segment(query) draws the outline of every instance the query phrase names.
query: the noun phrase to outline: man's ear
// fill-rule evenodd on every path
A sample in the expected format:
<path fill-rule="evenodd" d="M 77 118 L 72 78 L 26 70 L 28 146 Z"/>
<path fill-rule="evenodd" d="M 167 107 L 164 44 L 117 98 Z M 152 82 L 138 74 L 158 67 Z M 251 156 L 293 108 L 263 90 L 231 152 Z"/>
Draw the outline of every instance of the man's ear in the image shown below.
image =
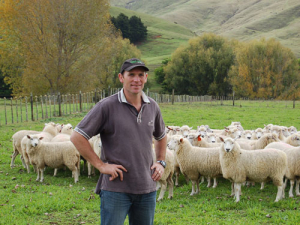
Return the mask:
<path fill-rule="evenodd" d="M 118 76 L 120 82 L 123 83 L 124 82 L 124 78 L 123 74 L 119 73 Z"/>

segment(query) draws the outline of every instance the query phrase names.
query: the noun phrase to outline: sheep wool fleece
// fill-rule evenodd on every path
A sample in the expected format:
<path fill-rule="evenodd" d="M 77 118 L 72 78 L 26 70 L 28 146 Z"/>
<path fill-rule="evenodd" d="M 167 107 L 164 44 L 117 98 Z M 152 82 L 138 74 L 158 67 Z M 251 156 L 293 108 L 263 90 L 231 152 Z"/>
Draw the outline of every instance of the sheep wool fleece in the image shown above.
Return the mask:
<path fill-rule="evenodd" d="M 99 194 L 101 190 L 134 194 L 144 194 L 152 192 L 156 190 L 156 182 L 152 180 L 151 176 L 153 172 L 150 168 L 153 164 L 152 145 L 152 136 L 157 140 L 161 140 L 165 135 L 165 126 L 158 104 L 152 99 L 146 96 L 144 92 L 142 94 L 143 103 L 139 113 L 135 107 L 128 103 L 122 89 L 121 91 L 98 102 L 76 127 L 74 130 L 88 139 L 100 133 L 102 144 L 101 160 L 106 163 L 123 165 L 128 171 L 123 173 L 123 182 L 118 178 L 109 182 L 109 175 L 105 174 L 100 175 L 95 192 Z"/>

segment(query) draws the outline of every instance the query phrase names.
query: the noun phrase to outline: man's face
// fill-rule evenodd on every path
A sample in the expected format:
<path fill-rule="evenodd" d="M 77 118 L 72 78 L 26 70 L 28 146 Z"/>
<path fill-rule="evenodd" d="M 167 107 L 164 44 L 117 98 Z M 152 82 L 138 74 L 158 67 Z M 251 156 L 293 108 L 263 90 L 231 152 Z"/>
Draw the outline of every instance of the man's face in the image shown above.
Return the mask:
<path fill-rule="evenodd" d="M 119 79 L 122 84 L 123 82 L 123 88 L 126 94 L 137 94 L 141 93 L 144 87 L 144 85 L 147 81 L 147 77 L 148 75 L 145 71 L 143 67 L 137 67 L 129 71 L 124 71 L 123 74 L 119 74 Z"/>

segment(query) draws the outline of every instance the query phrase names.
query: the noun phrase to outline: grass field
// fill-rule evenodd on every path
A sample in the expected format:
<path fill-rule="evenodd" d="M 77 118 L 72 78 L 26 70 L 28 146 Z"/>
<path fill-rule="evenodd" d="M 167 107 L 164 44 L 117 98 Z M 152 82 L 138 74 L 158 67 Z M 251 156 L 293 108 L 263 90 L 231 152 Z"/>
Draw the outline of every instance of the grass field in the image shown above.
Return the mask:
<path fill-rule="evenodd" d="M 35 181 L 36 177 L 34 173 L 27 174 L 21 164 L 20 157 L 15 158 L 16 167 L 11 170 L 10 165 L 12 150 L 11 136 L 17 131 L 23 129 L 41 130 L 44 123 L 51 121 L 47 119 L 34 122 L 25 122 L 0 126 L 0 224 L 99 224 L 99 197 L 93 193 L 99 174 L 88 180 L 86 171 L 82 173 L 79 179 L 79 183 L 75 184 L 70 171 L 59 170 L 57 177 L 53 177 L 53 169 L 48 168 L 45 172 L 45 181 L 41 183 Z M 158 225 L 169 224 L 175 225 L 190 224 L 281 224 L 298 224 L 300 213 L 299 209 L 300 197 L 287 198 L 275 204 L 276 188 L 270 183 L 266 184 L 265 189 L 261 191 L 259 183 L 254 187 L 242 188 L 243 195 L 240 202 L 236 204 L 230 194 L 230 182 L 220 178 L 217 189 L 207 188 L 205 183 L 200 186 L 201 194 L 194 196 L 189 196 L 191 189 L 191 184 L 186 184 L 184 178 L 180 177 L 180 186 L 175 188 L 173 200 L 168 200 L 166 192 L 165 199 L 157 204 L 154 224 Z M 193 103 L 160 104 L 161 109 L 164 120 L 167 125 L 187 125 L 195 127 L 202 124 L 208 124 L 212 128 L 222 128 L 228 125 L 233 121 L 240 121 L 245 129 L 253 129 L 269 123 L 290 126 L 300 127 L 299 108 L 286 107 L 287 103 L 263 106 L 256 104 L 248 105 L 241 101 L 238 107 Z M 53 118 L 50 120 L 58 123 L 70 123 L 75 125 L 84 117 L 85 113 L 79 113 L 61 118 Z"/>

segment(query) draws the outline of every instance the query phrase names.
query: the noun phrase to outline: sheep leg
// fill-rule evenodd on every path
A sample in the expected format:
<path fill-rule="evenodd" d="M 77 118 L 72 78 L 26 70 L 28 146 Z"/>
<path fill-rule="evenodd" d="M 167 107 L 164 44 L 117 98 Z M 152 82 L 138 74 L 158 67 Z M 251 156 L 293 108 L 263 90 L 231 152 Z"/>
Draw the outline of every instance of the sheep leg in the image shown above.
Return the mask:
<path fill-rule="evenodd" d="M 211 187 L 211 179 L 212 178 L 208 177 L 207 178 L 208 183 L 207 188 Z"/>
<path fill-rule="evenodd" d="M 264 188 L 264 184 L 266 183 L 262 182 L 261 181 L 261 186 L 260 190 L 263 190 Z"/>
<path fill-rule="evenodd" d="M 169 192 L 168 199 L 172 199 L 173 198 L 173 194 L 174 184 L 172 177 L 173 177 L 173 174 L 172 174 L 167 178 L 167 182 L 169 186 Z"/>
<path fill-rule="evenodd" d="M 38 168 L 37 173 L 37 177 L 36 181 L 39 181 L 40 179 L 40 170 Z"/>
<path fill-rule="evenodd" d="M 286 177 L 282 185 L 283 186 L 282 197 L 283 198 L 285 198 L 285 187 L 286 189 L 288 179 Z"/>
<path fill-rule="evenodd" d="M 188 185 L 189 183 L 189 178 L 185 175 L 184 174 L 186 182 Z"/>
<path fill-rule="evenodd" d="M 298 180 L 296 180 L 296 185 L 295 190 L 296 188 L 295 192 L 296 190 L 296 196 L 300 196 L 299 187 L 299 183 L 300 181 Z"/>
<path fill-rule="evenodd" d="M 54 171 L 54 176 L 53 174 L 54 178 L 57 174 L 57 170 L 59 169 L 55 168 Z"/>
<path fill-rule="evenodd" d="M 40 182 L 43 182 L 44 180 L 44 169 L 40 169 L 41 175 Z"/>
<path fill-rule="evenodd" d="M 191 180 L 192 182 L 192 191 L 190 195 L 191 196 L 198 193 L 197 191 L 199 190 L 195 191 L 195 186 L 196 184 L 199 188 L 198 180 L 194 181 L 196 180 Z"/>
<path fill-rule="evenodd" d="M 79 172 L 76 166 L 75 168 L 74 177 L 74 181 L 76 184 L 79 180 L 79 177 L 78 179 L 79 175 Z"/>
<path fill-rule="evenodd" d="M 157 183 L 156 181 L 156 191 L 157 191 L 161 188 L 161 184 L 159 180 Z"/>
<path fill-rule="evenodd" d="M 24 168 L 27 168 L 23 155 L 21 155 L 20 158 L 22 162 Z"/>
<path fill-rule="evenodd" d="M 289 196 L 290 198 L 294 197 L 293 193 L 294 181 L 295 180 L 290 180 L 290 185 Z"/>
<path fill-rule="evenodd" d="M 234 183 L 232 181 L 231 186 L 231 195 L 229 196 L 234 196 L 235 194 L 234 187 Z"/>
<path fill-rule="evenodd" d="M 236 200 L 235 202 L 239 202 L 240 201 L 241 187 L 241 183 L 234 183 L 235 196 Z"/>
<path fill-rule="evenodd" d="M 88 168 L 88 178 L 91 178 L 91 163 L 88 162 L 87 164 Z"/>
<path fill-rule="evenodd" d="M 14 163 L 16 156 L 20 153 L 18 151 L 14 151 L 13 155 L 12 156 L 11 163 L 10 167 L 13 168 L 15 166 Z"/>
<path fill-rule="evenodd" d="M 204 181 L 204 176 L 201 176 L 201 184 L 204 183 L 205 179 Z"/>
<path fill-rule="evenodd" d="M 178 188 L 179 184 L 178 182 L 179 178 L 180 172 L 176 167 L 175 172 L 175 186 L 177 186 Z"/>
<path fill-rule="evenodd" d="M 161 190 L 158 198 L 157 201 L 159 201 L 163 199 L 165 191 L 166 191 L 167 186 L 167 182 L 164 180 L 160 180 L 161 186 Z"/>
<path fill-rule="evenodd" d="M 217 179 L 215 178 L 213 178 L 214 180 L 213 188 L 216 188 L 217 186 Z"/>
<path fill-rule="evenodd" d="M 282 199 L 283 195 L 283 186 L 281 185 L 282 186 L 277 186 L 278 188 L 277 194 L 275 202 L 277 202 Z"/>

